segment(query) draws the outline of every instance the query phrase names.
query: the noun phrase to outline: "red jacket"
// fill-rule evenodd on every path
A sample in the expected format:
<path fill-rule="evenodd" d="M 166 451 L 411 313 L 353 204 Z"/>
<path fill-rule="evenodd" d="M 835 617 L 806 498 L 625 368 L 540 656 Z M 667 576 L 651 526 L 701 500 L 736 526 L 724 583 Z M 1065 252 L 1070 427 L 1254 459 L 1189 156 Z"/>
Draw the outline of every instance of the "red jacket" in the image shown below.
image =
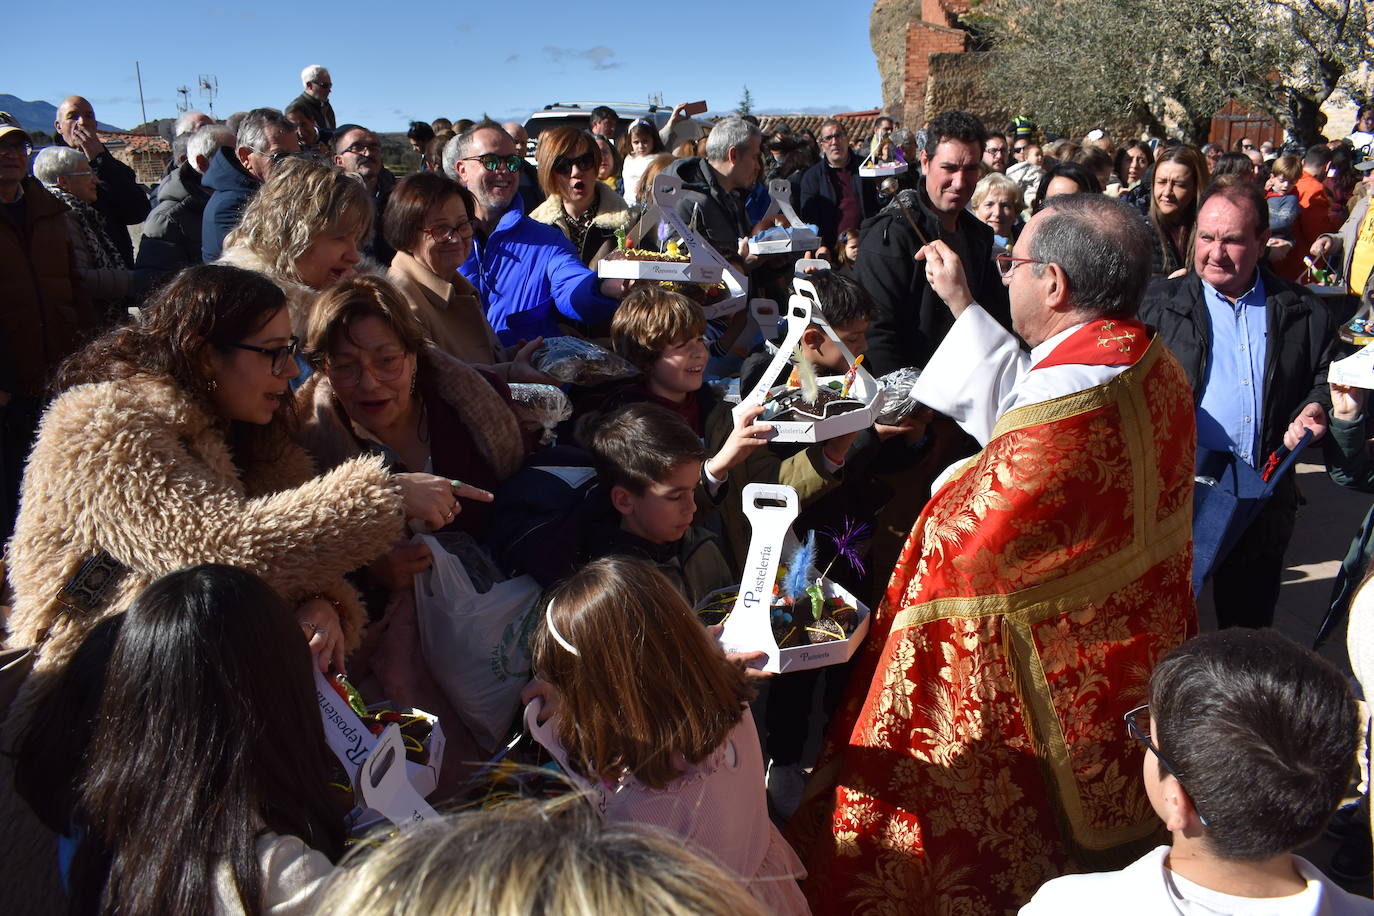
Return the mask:
<path fill-rule="evenodd" d="M 1315 239 L 1321 234 L 1334 231 L 1339 227 L 1330 225 L 1330 196 L 1320 180 L 1304 172 L 1297 181 L 1294 189 L 1299 201 L 1299 212 L 1292 228 L 1293 250 L 1275 266 L 1275 272 L 1284 278 L 1296 282 L 1300 280 L 1306 268 L 1304 262 Z"/>

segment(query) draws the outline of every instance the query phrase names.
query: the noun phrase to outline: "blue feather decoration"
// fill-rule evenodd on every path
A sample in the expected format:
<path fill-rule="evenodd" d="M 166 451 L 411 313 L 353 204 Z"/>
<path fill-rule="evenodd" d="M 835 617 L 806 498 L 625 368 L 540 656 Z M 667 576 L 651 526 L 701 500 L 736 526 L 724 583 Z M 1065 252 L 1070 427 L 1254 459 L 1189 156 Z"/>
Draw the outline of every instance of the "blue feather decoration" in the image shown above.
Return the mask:
<path fill-rule="evenodd" d="M 806 540 L 793 550 L 787 561 L 787 572 L 781 585 L 782 596 L 793 603 L 803 596 L 816 577 L 813 572 L 816 555 L 816 534 L 814 530 L 808 533 Z"/>

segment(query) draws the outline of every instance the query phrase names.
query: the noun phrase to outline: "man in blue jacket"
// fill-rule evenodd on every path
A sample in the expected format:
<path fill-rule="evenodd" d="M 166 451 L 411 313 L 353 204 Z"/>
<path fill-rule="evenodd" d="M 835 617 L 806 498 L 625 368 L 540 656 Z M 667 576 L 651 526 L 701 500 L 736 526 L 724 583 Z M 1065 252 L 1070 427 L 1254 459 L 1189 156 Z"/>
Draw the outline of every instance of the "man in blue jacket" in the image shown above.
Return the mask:
<path fill-rule="evenodd" d="M 201 184 L 212 192 L 202 218 L 202 256 L 206 263 L 216 260 L 221 254 L 224 239 L 238 224 L 249 200 L 267 178 L 273 163 L 282 157 L 299 153 L 299 142 L 295 126 L 277 109 L 261 108 L 250 111 L 240 124 L 235 147 L 216 150 Z"/>
<path fill-rule="evenodd" d="M 474 199 L 472 251 L 458 272 L 478 289 L 489 321 L 502 343 L 508 345 L 542 336 L 557 336 L 559 316 L 575 321 L 602 322 L 610 318 L 624 293 L 625 280 L 601 279 L 580 262 L 576 251 L 559 229 L 536 222 L 525 215 L 517 197 L 519 158 L 514 141 L 498 123 L 485 119 L 453 139 L 443 148 L 443 171 L 468 189 Z"/>

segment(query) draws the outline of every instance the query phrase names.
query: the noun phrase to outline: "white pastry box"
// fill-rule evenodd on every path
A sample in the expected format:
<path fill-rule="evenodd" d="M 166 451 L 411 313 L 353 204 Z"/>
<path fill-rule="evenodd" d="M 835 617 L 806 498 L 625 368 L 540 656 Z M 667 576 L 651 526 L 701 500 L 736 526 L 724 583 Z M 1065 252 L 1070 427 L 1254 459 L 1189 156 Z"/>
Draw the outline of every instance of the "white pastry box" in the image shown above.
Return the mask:
<path fill-rule="evenodd" d="M 795 416 L 795 411 L 808 412 L 808 406 L 800 403 L 786 384 L 769 387 L 790 363 L 790 358 L 807 327 L 814 325 L 833 340 L 849 365 L 853 366 L 855 358 L 832 328 L 822 312 L 814 286 L 806 278 L 798 277 L 793 280 L 794 292 L 789 301 L 787 334 L 764 373 L 754 388 L 733 410 L 736 417 L 749 406 L 757 404 L 793 405 L 776 416 L 765 415 L 759 419 L 774 426 L 772 440 L 779 442 L 820 442 L 872 426 L 882 409 L 883 398 L 882 389 L 862 365 L 857 366 L 848 398 L 842 401 L 823 402 L 811 411 L 814 415 Z M 833 392 L 844 384 L 844 375 L 817 377 L 820 390 Z M 837 405 L 853 409 L 832 410 Z"/>
<path fill-rule="evenodd" d="M 682 181 L 675 176 L 661 172 L 654 180 L 651 192 L 651 205 L 642 218 L 652 226 L 664 221 L 684 243 L 688 257 L 688 261 L 635 260 L 623 257 L 607 256 L 598 262 L 598 277 L 699 283 L 713 286 L 723 283 L 726 289 L 726 297 L 702 306 L 707 320 L 739 312 L 747 305 L 747 281 L 743 274 L 724 259 L 713 247 L 684 224 L 676 212 L 676 201 L 682 190 Z"/>
<path fill-rule="evenodd" d="M 780 213 L 787 222 L 787 227 L 772 227 L 749 239 L 749 252 L 758 256 L 813 251 L 822 245 L 820 237 L 795 211 L 791 205 L 791 185 L 786 179 L 772 179 L 768 184 L 771 203 L 761 222 L 768 222 Z"/>
<path fill-rule="evenodd" d="M 800 543 L 790 528 L 800 509 L 796 490 L 785 485 L 753 483 L 746 486 L 742 494 L 745 513 L 751 524 L 752 532 L 743 577 L 733 609 L 725 620 L 720 642 L 725 651 L 748 653 L 763 651 L 768 657 L 762 670 L 777 673 L 823 667 L 849 661 L 867 634 L 870 624 L 869 609 L 845 588 L 826 578 L 820 580 L 822 595 L 827 599 L 836 598 L 853 607 L 857 614 L 857 623 L 852 633 L 845 639 L 779 648 L 771 623 L 772 597 L 779 566 Z"/>

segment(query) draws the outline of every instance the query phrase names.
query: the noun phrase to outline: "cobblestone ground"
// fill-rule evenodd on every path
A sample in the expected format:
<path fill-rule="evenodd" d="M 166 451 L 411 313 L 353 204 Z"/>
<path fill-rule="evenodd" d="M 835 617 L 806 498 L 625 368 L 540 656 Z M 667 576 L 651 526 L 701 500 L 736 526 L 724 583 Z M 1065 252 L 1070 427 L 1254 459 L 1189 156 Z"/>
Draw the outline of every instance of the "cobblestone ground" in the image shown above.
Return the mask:
<path fill-rule="evenodd" d="M 1371 496 L 1337 486 L 1327 477 L 1318 449 L 1313 449 L 1307 454 L 1315 463 L 1298 463 L 1299 489 L 1306 503 L 1299 511 L 1295 533 L 1285 560 L 1286 569 L 1275 619 L 1275 627 L 1302 645 L 1311 646 L 1326 611 L 1333 580 L 1347 549 L 1372 501 Z M 1349 675 L 1350 669 L 1343 625 L 1327 641 L 1319 653 Z M 1300 852 L 1324 871 L 1337 843 L 1324 837 Z M 1199 606 L 1201 627 L 1205 630 L 1215 628 L 1215 615 L 1208 595 Z M 1357 885 L 1347 885 L 1347 890 L 1371 896 L 1370 880 Z"/>

